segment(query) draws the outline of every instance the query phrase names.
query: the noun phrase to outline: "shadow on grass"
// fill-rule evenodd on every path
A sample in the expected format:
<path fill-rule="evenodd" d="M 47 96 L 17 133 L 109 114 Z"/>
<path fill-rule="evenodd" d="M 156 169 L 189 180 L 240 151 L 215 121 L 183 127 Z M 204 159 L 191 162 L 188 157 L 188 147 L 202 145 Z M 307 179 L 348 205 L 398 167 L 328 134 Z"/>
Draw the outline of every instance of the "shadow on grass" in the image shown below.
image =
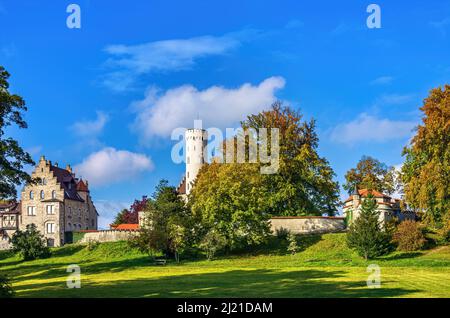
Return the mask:
<path fill-rule="evenodd" d="M 388 256 L 380 258 L 380 259 L 389 261 L 394 260 L 398 260 L 415 258 L 420 256 L 424 254 L 420 252 L 407 252 L 405 253 L 401 253 Z"/>
<path fill-rule="evenodd" d="M 238 249 L 234 250 L 228 255 L 220 255 L 224 258 L 233 258 L 240 257 L 243 255 L 250 255 L 254 256 L 263 255 L 281 255 L 279 256 L 290 254 L 287 250 L 288 244 L 287 239 L 282 239 L 275 236 L 270 236 L 267 242 L 263 244 L 254 246 L 250 246 L 243 249 Z M 309 235 L 297 235 L 297 239 L 299 248 L 299 252 L 302 252 L 311 246 L 317 243 L 322 240 L 322 234 L 311 234 Z"/>
<path fill-rule="evenodd" d="M 31 284 L 21 285 L 16 289 L 18 296 L 25 297 L 306 297 L 401 297 L 417 291 L 400 288 L 390 288 L 368 289 L 365 281 L 350 281 L 345 278 L 346 271 L 325 271 L 313 269 L 291 271 L 261 270 L 234 270 L 223 272 L 178 275 L 139 279 L 123 279 L 111 281 L 95 282 L 88 280 L 82 281 L 82 289 L 65 289 L 65 282 L 52 282 L 40 284 Z M 103 267 L 95 268 L 100 265 L 92 265 L 88 272 L 103 271 Z"/>

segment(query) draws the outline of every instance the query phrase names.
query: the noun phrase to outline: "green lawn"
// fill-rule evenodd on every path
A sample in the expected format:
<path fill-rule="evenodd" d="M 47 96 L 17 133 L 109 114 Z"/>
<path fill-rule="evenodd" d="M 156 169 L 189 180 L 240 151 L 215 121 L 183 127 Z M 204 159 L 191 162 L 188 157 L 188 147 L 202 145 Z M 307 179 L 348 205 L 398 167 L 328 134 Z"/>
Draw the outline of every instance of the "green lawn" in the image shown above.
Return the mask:
<path fill-rule="evenodd" d="M 169 263 L 165 266 L 154 266 L 147 256 L 129 248 L 125 242 L 107 243 L 101 244 L 92 251 L 88 251 L 85 246 L 73 245 L 53 250 L 53 256 L 48 259 L 25 262 L 5 253 L 0 254 L 0 273 L 10 275 L 18 297 L 450 297 L 450 247 L 440 247 L 419 253 L 395 253 L 379 259 L 366 262 L 345 247 L 345 234 L 328 234 L 320 236 L 310 236 L 301 238 L 303 250 L 295 256 L 285 254 L 285 246 L 276 240 L 266 246 L 256 249 L 252 255 L 243 252 L 237 255 L 223 256 L 214 261 L 199 260 L 185 261 L 179 264 Z M 67 274 L 66 269 L 69 264 L 77 264 L 81 267 L 82 289 L 67 289 L 66 284 Z M 378 264 L 381 269 L 382 286 L 378 289 L 369 289 L 366 285 L 368 274 L 365 270 L 369 264 Z"/>

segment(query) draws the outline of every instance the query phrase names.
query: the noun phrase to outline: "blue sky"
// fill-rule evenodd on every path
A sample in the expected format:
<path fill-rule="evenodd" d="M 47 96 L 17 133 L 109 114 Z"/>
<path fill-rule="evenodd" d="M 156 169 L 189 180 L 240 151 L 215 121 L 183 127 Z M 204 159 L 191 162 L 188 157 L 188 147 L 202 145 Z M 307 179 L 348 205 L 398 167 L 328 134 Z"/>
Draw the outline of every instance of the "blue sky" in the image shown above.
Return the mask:
<path fill-rule="evenodd" d="M 0 0 L 0 62 L 11 74 L 11 91 L 24 97 L 29 108 L 26 117 L 30 129 L 9 131 L 37 160 L 41 154 L 61 165 L 71 164 L 82 176 L 90 181 L 92 194 L 101 215 L 100 223 L 105 227 L 118 209 L 128 206 L 135 198 L 152 193 L 159 179 L 166 178 L 176 186 L 184 171 L 184 166 L 172 163 L 170 133 L 173 128 L 190 126 L 199 115 L 206 126 L 231 127 L 250 113 L 265 109 L 277 98 L 304 112 L 305 119 L 316 118 L 320 140 L 319 152 L 329 160 L 342 186 L 346 171 L 355 165 L 362 155 L 371 155 L 391 166 L 402 163 L 401 151 L 413 134 L 412 130 L 420 121 L 419 108 L 429 89 L 450 82 L 450 1 L 373 1 L 381 7 L 381 29 L 369 29 L 366 25 L 368 1 L 135 1 L 131 2 L 98 0 L 51 1 L 25 0 Z M 66 27 L 67 7 L 72 2 L 81 7 L 81 30 Z"/>

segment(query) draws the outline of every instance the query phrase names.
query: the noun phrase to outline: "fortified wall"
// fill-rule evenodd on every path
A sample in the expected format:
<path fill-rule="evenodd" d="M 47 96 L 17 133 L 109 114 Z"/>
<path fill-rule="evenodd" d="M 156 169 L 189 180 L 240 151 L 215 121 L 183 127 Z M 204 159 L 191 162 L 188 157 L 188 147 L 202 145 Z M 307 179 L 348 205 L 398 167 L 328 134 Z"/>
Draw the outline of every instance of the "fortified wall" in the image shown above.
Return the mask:
<path fill-rule="evenodd" d="M 275 234 L 279 230 L 284 229 L 289 231 L 294 234 L 308 234 L 323 233 L 340 232 L 346 230 L 345 218 L 341 217 L 308 216 L 302 217 L 272 217 L 270 220 L 272 233 Z"/>

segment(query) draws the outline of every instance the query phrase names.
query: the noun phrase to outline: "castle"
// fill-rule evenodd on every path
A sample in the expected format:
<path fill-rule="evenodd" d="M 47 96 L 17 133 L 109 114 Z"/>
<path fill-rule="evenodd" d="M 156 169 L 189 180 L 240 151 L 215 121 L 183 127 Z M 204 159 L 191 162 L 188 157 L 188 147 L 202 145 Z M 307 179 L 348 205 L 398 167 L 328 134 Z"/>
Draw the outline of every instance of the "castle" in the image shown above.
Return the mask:
<path fill-rule="evenodd" d="M 27 225 L 35 224 L 37 228 L 44 236 L 48 246 L 62 246 L 66 240 L 66 233 L 83 230 L 97 230 L 98 214 L 91 197 L 87 181 L 77 178 L 69 165 L 65 169 L 59 168 L 57 163 L 53 164 L 42 156 L 31 176 L 38 183 L 26 184 L 21 193 L 21 201 L 0 204 L 0 240 L 5 245 L 17 230 L 25 230 Z"/>

